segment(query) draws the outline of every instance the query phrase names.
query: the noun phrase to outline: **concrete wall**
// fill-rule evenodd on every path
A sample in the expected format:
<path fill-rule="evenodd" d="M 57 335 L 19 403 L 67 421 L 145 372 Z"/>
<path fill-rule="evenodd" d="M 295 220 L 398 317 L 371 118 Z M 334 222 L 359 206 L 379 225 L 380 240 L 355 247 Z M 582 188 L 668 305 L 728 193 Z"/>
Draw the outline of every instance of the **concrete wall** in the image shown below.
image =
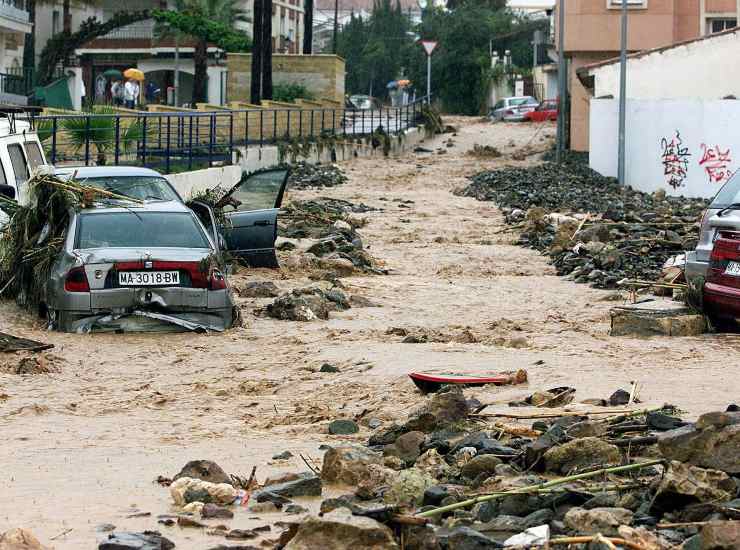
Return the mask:
<path fill-rule="evenodd" d="M 251 147 L 247 149 L 239 147 L 236 154 L 237 162 L 234 166 L 217 167 L 190 172 L 169 175 L 165 176 L 173 185 L 181 196 L 186 199 L 194 192 L 218 186 L 229 188 L 237 182 L 243 170 L 250 172 L 274 166 L 279 163 L 279 154 L 277 146 Z M 381 149 L 374 150 L 369 146 L 364 144 L 356 144 L 338 145 L 336 149 L 337 161 L 349 161 L 356 158 L 384 155 Z M 424 140 L 426 136 L 423 129 L 414 128 L 405 132 L 402 140 L 392 139 L 391 155 L 395 155 L 411 150 Z M 306 159 L 298 159 L 313 163 L 321 162 L 327 163 L 332 161 L 330 151 L 326 150 L 321 155 L 314 149 Z M 284 161 L 289 162 L 291 158 Z"/>
<path fill-rule="evenodd" d="M 568 85 L 571 96 L 570 107 L 570 148 L 576 151 L 588 151 L 589 145 L 589 110 L 591 95 L 590 91 L 585 88 L 575 72 L 581 67 L 613 57 L 612 52 L 592 52 L 584 53 L 571 57 L 569 64 L 569 70 Z"/>
<path fill-rule="evenodd" d="M 733 70 L 734 62 L 740 55 L 740 30 L 730 33 L 692 42 L 673 48 L 630 59 L 627 65 L 627 97 L 636 99 L 661 98 L 690 98 L 719 99 L 731 94 L 740 96 L 740 71 Z M 619 63 L 614 63 L 589 71 L 595 78 L 594 97 L 609 95 L 619 97 Z"/>
<path fill-rule="evenodd" d="M 282 55 L 274 54 L 273 59 L 273 84 L 302 84 L 318 98 L 324 98 L 344 102 L 345 86 L 345 63 L 343 59 L 334 55 Z M 228 95 L 229 101 L 248 101 L 250 97 L 251 75 L 251 54 L 229 54 L 227 59 L 229 73 L 228 80 Z"/>
<path fill-rule="evenodd" d="M 740 134 L 736 131 L 740 124 L 740 100 L 671 99 L 667 100 L 631 100 L 627 101 L 626 138 L 626 183 L 634 188 L 649 192 L 663 188 L 668 194 L 711 198 L 740 166 Z M 618 100 L 594 99 L 591 104 L 590 166 L 604 175 L 617 176 Z"/>

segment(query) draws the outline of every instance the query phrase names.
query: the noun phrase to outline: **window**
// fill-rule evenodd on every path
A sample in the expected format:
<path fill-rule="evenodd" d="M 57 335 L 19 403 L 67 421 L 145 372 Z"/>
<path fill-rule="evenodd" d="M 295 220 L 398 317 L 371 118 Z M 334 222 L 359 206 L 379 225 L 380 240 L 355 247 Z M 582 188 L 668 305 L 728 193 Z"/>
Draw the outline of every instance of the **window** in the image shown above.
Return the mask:
<path fill-rule="evenodd" d="M 8 146 L 8 152 L 11 159 L 13 170 L 15 174 L 16 185 L 19 187 L 27 182 L 29 178 L 29 171 L 25 156 L 21 147 L 19 144 L 13 144 Z"/>
<path fill-rule="evenodd" d="M 38 144 L 34 142 L 26 142 L 25 145 L 26 153 L 31 170 L 37 167 L 45 164 L 44 156 Z"/>
<path fill-rule="evenodd" d="M 52 14 L 52 35 L 55 35 L 61 31 L 60 24 L 60 13 L 58 10 L 54 10 Z"/>
<path fill-rule="evenodd" d="M 1 162 L 0 165 L 0 185 L 8 185 L 7 179 L 5 174 L 5 170 Z"/>
<path fill-rule="evenodd" d="M 190 213 L 156 212 L 132 212 L 107 212 L 88 214 L 83 214 L 80 218 L 77 236 L 77 249 L 104 248 L 110 247 L 117 248 L 139 247 L 150 248 L 164 247 L 185 248 L 211 248 L 202 230 Z"/>
<path fill-rule="evenodd" d="M 737 19 L 733 18 L 725 18 L 721 19 L 710 19 L 707 21 L 708 33 L 712 34 L 722 32 L 729 29 L 735 28 L 737 25 Z"/>

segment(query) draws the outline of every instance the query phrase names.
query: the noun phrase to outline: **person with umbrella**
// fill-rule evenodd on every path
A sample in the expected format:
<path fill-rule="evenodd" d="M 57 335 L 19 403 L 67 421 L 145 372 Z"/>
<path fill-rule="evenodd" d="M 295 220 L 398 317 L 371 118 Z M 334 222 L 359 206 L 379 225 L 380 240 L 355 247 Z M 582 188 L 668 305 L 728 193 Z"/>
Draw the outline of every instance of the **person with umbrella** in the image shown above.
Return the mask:
<path fill-rule="evenodd" d="M 124 96 L 125 104 L 128 109 L 134 109 L 138 101 L 140 93 L 140 88 L 139 81 L 144 80 L 144 75 L 142 71 L 132 68 L 124 72 L 124 75 L 127 79 L 124 89 Z"/>
<path fill-rule="evenodd" d="M 122 81 L 123 75 L 118 69 L 108 69 L 103 74 L 103 76 L 111 80 L 110 94 L 112 103 L 117 107 L 123 106 L 124 100 L 124 85 Z"/>

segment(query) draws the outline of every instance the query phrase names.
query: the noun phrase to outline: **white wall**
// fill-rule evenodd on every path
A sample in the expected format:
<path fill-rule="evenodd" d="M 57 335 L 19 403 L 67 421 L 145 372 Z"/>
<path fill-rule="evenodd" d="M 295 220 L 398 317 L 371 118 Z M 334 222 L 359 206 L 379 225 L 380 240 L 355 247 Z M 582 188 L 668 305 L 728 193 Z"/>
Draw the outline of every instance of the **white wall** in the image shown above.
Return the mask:
<path fill-rule="evenodd" d="M 731 33 L 693 42 L 643 56 L 629 59 L 627 65 L 627 97 L 639 99 L 660 98 L 692 98 L 719 99 L 731 94 L 740 97 L 740 72 L 736 68 L 736 61 L 740 56 L 740 30 Z M 594 97 L 619 96 L 619 62 L 590 70 L 590 74 L 595 77 Z"/>
<path fill-rule="evenodd" d="M 740 100 L 667 99 L 663 100 L 631 100 L 627 100 L 626 126 L 626 183 L 635 189 L 650 192 L 663 188 L 669 195 L 712 198 L 731 174 L 740 169 Z M 617 177 L 618 100 L 592 99 L 590 115 L 590 166 L 604 175 Z"/>
<path fill-rule="evenodd" d="M 46 45 L 48 41 L 53 35 L 53 12 L 58 12 L 59 29 L 56 32 L 61 32 L 63 25 L 63 0 L 47 0 L 44 2 L 37 2 L 36 7 L 36 15 L 35 30 L 36 42 L 35 46 L 36 64 L 39 61 L 41 52 Z M 78 31 L 82 22 L 94 16 L 102 20 L 103 10 L 101 7 L 90 4 L 72 2 L 70 6 L 70 11 L 72 18 L 72 32 Z"/>

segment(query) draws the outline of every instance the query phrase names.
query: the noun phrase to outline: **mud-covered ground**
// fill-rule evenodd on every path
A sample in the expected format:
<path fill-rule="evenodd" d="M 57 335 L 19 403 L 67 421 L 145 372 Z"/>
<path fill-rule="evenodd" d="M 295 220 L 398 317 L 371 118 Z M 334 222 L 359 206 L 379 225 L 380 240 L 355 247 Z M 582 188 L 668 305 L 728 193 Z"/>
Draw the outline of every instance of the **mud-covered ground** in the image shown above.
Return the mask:
<path fill-rule="evenodd" d="M 530 385 L 471 390 L 480 401 L 505 404 L 537 390 L 568 385 L 578 388 L 577 399 L 605 396 L 637 379 L 641 384 L 640 398 L 649 406 L 671 402 L 693 415 L 725 407 L 740 395 L 740 382 L 733 372 L 740 336 L 709 335 L 693 338 L 609 338 L 609 310 L 620 297 L 560 279 L 539 253 L 513 245 L 495 205 L 451 194 L 475 171 L 513 162 L 507 157 L 524 146 L 543 149 L 555 128 L 487 123 L 459 118 L 460 133 L 431 140 L 423 145 L 435 152 L 410 154 L 398 159 L 370 158 L 344 164 L 350 182 L 330 189 L 289 192 L 288 200 L 328 196 L 374 206 L 360 232 L 371 255 L 390 271 L 390 275 L 359 275 L 341 279 L 347 293 L 366 297 L 380 305 L 332 313 L 330 320 L 305 323 L 275 320 L 253 313 L 271 300 L 240 297 L 246 325 L 219 335 L 73 335 L 45 332 L 37 321 L 8 303 L 0 303 L 0 330 L 56 344 L 42 361 L 47 374 L 5 374 L 17 358 L 0 356 L 0 532 L 13 527 L 28 527 L 45 543 L 59 549 L 93 548 L 99 525 L 109 523 L 121 530 L 159 529 L 181 548 L 207 548 L 227 542 L 201 530 L 157 525 L 157 515 L 172 512 L 169 491 L 153 482 L 159 474 L 173 476 L 189 459 L 214 459 L 229 472 L 247 476 L 255 465 L 259 481 L 275 473 L 306 470 L 299 452 L 320 464 L 319 446 L 342 440 L 365 440 L 371 432 L 366 423 L 371 419 L 390 422 L 424 399 L 405 375 L 414 370 L 479 373 L 527 368 Z M 231 281 L 237 289 L 254 280 L 271 280 L 284 290 L 315 283 L 314 269 L 295 252 L 283 254 L 283 270 L 241 270 Z M 257 514 L 242 510 L 228 523 L 231 528 L 252 528 L 289 518 L 283 514 Z M 356 436 L 329 436 L 326 428 L 330 419 L 355 418 L 363 428 Z M 434 343 L 402 343 L 403 337 L 387 333 L 390 328 L 432 332 Z M 488 161 L 466 153 L 477 143 L 496 146 L 505 156 Z M 270 457 L 287 449 L 296 457 L 281 462 Z M 340 373 L 318 373 L 324 362 L 338 366 Z"/>

